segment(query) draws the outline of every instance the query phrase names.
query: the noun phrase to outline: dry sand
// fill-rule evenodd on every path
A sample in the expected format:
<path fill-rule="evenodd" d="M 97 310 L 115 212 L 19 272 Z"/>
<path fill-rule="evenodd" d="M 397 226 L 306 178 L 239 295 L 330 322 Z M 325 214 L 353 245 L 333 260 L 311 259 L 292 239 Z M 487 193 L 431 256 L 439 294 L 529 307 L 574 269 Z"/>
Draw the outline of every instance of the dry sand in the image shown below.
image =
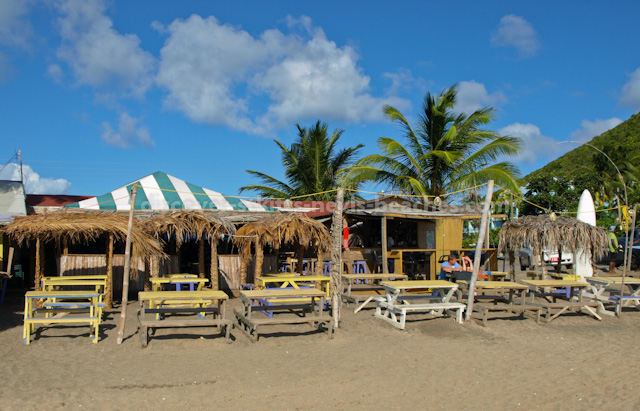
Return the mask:
<path fill-rule="evenodd" d="M 459 325 L 451 318 L 434 318 L 428 315 L 413 315 L 403 332 L 373 317 L 373 308 L 354 314 L 347 307 L 344 311 L 342 327 L 331 340 L 306 325 L 269 327 L 258 343 L 252 343 L 237 330 L 233 330 L 234 341 L 229 345 L 212 329 L 159 329 L 146 349 L 141 348 L 136 332 L 135 302 L 130 305 L 126 332 L 127 338 L 121 346 L 116 345 L 116 313 L 109 313 L 99 344 L 91 344 L 87 326 L 50 328 L 41 331 L 29 347 L 22 344 L 22 297 L 14 292 L 0 308 L 0 344 L 1 360 L 0 409 L 231 409 L 285 410 L 290 409 L 553 409 L 640 409 L 640 386 L 638 344 L 640 333 L 640 311 L 626 309 L 621 318 L 607 317 L 601 322 L 584 315 L 564 315 L 549 324 L 538 325 L 531 319 L 495 319 L 485 328 L 472 321 Z M 231 307 L 240 305 L 237 299 L 231 302 Z"/>

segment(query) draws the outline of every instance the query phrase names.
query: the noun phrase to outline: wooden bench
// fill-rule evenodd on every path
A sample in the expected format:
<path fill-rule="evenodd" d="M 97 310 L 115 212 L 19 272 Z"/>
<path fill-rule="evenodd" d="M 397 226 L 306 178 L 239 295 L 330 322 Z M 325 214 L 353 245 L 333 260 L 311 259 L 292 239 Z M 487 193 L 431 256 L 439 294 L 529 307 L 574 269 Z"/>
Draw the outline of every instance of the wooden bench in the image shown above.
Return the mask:
<path fill-rule="evenodd" d="M 23 336 L 24 344 L 30 345 L 30 337 L 34 330 L 35 324 L 41 324 L 46 325 L 60 323 L 64 324 L 75 323 L 88 323 L 90 327 L 90 336 L 95 344 L 98 342 L 101 309 L 99 307 L 102 301 L 102 294 L 95 291 L 30 291 L 25 294 L 24 322 L 23 331 Z M 66 304 L 88 304 L 89 316 L 85 317 L 66 316 L 64 317 L 53 317 L 49 315 L 54 312 L 73 312 L 76 310 Z M 34 300 L 44 300 L 45 308 L 37 308 L 34 304 Z M 88 300 L 88 303 L 82 302 L 60 302 L 59 300 L 70 300 Z M 39 312 L 45 312 L 45 317 L 38 317 L 34 316 Z M 87 310 L 83 306 L 82 310 Z"/>
<path fill-rule="evenodd" d="M 229 297 L 222 291 L 204 290 L 206 291 L 145 291 L 139 292 L 140 309 L 138 310 L 139 334 L 142 346 L 146 347 L 148 343 L 149 329 L 160 328 L 201 327 L 215 327 L 220 328 L 221 334 L 225 334 L 226 342 L 230 342 L 230 331 L 233 326 L 232 320 L 226 319 L 226 303 Z M 195 318 L 173 317 L 169 314 L 194 314 Z M 145 314 L 155 314 L 154 319 L 147 319 Z M 212 314 L 212 318 L 207 317 L 207 314 Z M 146 301 L 149 307 L 144 306 Z"/>
<path fill-rule="evenodd" d="M 498 311 L 504 311 L 509 313 L 519 311 L 521 317 L 525 317 L 526 311 L 531 311 L 535 312 L 535 320 L 538 325 L 540 322 L 540 312 L 543 308 L 541 306 L 537 305 L 494 304 L 480 303 L 475 303 L 472 311 L 481 313 L 481 320 L 477 320 L 484 326 L 486 326 L 489 312 Z"/>
<path fill-rule="evenodd" d="M 242 311 L 233 310 L 241 331 L 255 343 L 259 337 L 259 327 L 265 325 L 309 323 L 308 324 L 319 329 L 323 324 L 326 328 L 330 339 L 333 335 L 333 320 L 331 316 L 323 313 L 324 302 L 326 294 L 319 290 L 313 288 L 305 289 L 275 289 L 251 290 L 241 291 L 240 296 L 243 306 Z M 265 309 L 272 312 L 283 311 L 297 315 L 293 317 L 272 316 L 272 318 L 255 318 L 254 311 L 264 311 Z M 269 300 L 271 305 L 266 306 L 254 303 L 261 300 Z"/>
<path fill-rule="evenodd" d="M 598 301 L 581 301 L 583 302 L 575 301 L 563 301 L 561 302 L 546 302 L 535 304 L 540 306 L 544 312 L 546 310 L 545 322 L 549 323 L 556 318 L 568 311 L 582 311 L 598 320 L 603 320 L 596 312 L 595 308 L 597 309 L 600 305 Z M 554 315 L 553 310 L 559 310 Z"/>
<path fill-rule="evenodd" d="M 434 314 L 441 315 L 443 311 L 449 312 L 452 311 L 456 311 L 456 322 L 460 324 L 462 323 L 462 314 L 466 308 L 465 304 L 457 302 L 441 302 L 421 304 L 391 304 L 386 301 L 379 301 L 376 308 L 375 317 L 386 320 L 399 329 L 405 329 L 407 311 L 415 312 L 418 311 L 428 312 Z M 383 314 L 382 309 L 389 313 L 390 317 Z M 397 318 L 398 314 L 401 318 Z"/>

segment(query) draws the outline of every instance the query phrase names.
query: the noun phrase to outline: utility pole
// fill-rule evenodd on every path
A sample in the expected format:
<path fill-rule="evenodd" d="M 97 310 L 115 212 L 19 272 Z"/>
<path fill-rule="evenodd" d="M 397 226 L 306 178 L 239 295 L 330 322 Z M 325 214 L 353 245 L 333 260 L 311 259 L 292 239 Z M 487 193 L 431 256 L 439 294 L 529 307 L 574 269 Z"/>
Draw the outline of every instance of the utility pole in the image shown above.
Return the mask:
<path fill-rule="evenodd" d="M 25 184 L 24 180 L 23 169 L 23 165 L 21 153 L 21 150 L 18 150 L 18 153 L 17 153 L 20 165 L 20 173 L 21 181 L 23 185 Z"/>

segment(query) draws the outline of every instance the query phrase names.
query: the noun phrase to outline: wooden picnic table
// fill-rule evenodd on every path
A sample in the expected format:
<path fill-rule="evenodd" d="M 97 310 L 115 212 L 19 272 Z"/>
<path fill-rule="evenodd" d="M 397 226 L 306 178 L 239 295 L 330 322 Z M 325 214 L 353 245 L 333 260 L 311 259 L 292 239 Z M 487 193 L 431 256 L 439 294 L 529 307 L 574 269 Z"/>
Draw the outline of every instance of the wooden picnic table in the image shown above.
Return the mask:
<path fill-rule="evenodd" d="M 240 291 L 240 298 L 243 304 L 242 311 L 234 311 L 240 330 L 255 342 L 260 338 L 258 330 L 261 325 L 292 324 L 307 323 L 319 329 L 324 325 L 327 329 L 329 338 L 332 338 L 333 330 L 333 320 L 329 313 L 323 313 L 326 294 L 322 291 L 312 288 L 291 289 L 272 288 L 268 289 Z M 265 311 L 267 310 L 274 312 L 285 311 L 294 314 L 288 316 L 278 313 L 270 318 L 256 317 L 255 311 Z M 265 301 L 270 304 L 264 304 Z"/>
<path fill-rule="evenodd" d="M 347 303 L 354 303 L 356 306 L 354 313 L 358 312 L 362 309 L 369 303 L 375 300 L 376 302 L 381 299 L 384 299 L 385 291 L 379 284 L 380 281 L 401 280 L 405 280 L 409 277 L 404 274 L 400 274 L 392 273 L 388 274 L 372 273 L 360 273 L 356 274 L 342 274 L 343 288 L 341 298 Z M 367 281 L 364 285 L 353 287 L 354 283 L 360 281 Z M 371 284 L 367 283 L 371 280 Z"/>
<path fill-rule="evenodd" d="M 148 278 L 152 285 L 152 291 L 161 291 L 163 284 L 174 285 L 176 289 L 176 291 L 180 291 L 182 284 L 188 284 L 192 293 L 197 283 L 197 291 L 201 291 L 204 286 L 209 280 L 206 278 L 191 277 L 179 276 L 172 276 L 170 277 L 154 277 Z"/>
<path fill-rule="evenodd" d="M 142 346 L 146 348 L 148 341 L 148 329 L 161 328 L 196 327 L 207 327 L 214 326 L 219 328 L 226 338 L 227 342 L 230 342 L 230 331 L 233 326 L 232 321 L 226 318 L 226 303 L 229 297 L 222 291 L 216 290 L 190 291 L 141 291 L 138 295 L 140 307 L 138 311 L 139 332 Z M 183 315 L 174 317 L 170 314 L 193 314 L 194 318 L 187 318 Z M 147 318 L 147 314 L 154 314 L 153 319 Z M 211 317 L 206 316 L 211 313 Z"/>
<path fill-rule="evenodd" d="M 542 297 L 545 301 L 539 304 L 546 312 L 545 322 L 550 322 L 559 316 L 569 311 L 581 311 L 593 317 L 598 320 L 602 319 L 594 309 L 600 305 L 595 301 L 584 301 L 583 296 L 584 291 L 589 287 L 589 283 L 583 281 L 561 280 L 521 280 L 520 282 L 528 286 L 530 291 L 531 298 L 531 302 L 534 303 L 536 297 Z M 552 311 L 559 310 L 554 314 Z M 560 290 L 565 290 L 564 294 Z M 550 297 L 553 301 L 548 301 Z"/>
<path fill-rule="evenodd" d="M 456 311 L 456 323 L 462 323 L 462 313 L 466 309 L 466 305 L 459 302 L 452 302 L 451 298 L 458 290 L 458 284 L 443 280 L 403 280 L 399 281 L 384 281 L 380 283 L 385 290 L 385 299 L 377 302 L 375 317 L 385 320 L 401 330 L 405 328 L 407 312 L 427 312 L 440 315 L 444 312 Z M 419 304 L 413 304 L 417 300 L 426 300 L 430 302 Z"/>
<path fill-rule="evenodd" d="M 283 275 L 280 273 L 260 277 L 256 279 L 256 284 L 260 288 L 267 288 L 269 285 L 281 288 L 288 288 L 299 289 L 307 287 L 311 284 L 315 287 L 324 288 L 325 294 L 328 298 L 330 291 L 330 276 L 304 275 Z"/>
<path fill-rule="evenodd" d="M 80 286 L 93 287 L 95 291 L 99 291 L 103 290 L 106 285 L 106 277 L 101 279 L 87 278 L 78 279 L 73 276 L 66 277 L 43 277 L 41 281 L 42 286 L 43 290 L 49 291 L 53 291 L 54 287 L 75 286 Z"/>
<path fill-rule="evenodd" d="M 98 342 L 102 296 L 101 292 L 95 291 L 28 291 L 25 296 L 23 336 L 24 344 L 30 345 L 30 335 L 33 333 L 35 324 L 72 323 L 89 323 L 90 329 L 90 336 L 95 344 Z M 89 312 L 88 316 L 78 317 L 74 316 L 52 317 L 51 313 L 60 311 L 71 312 L 75 312 L 77 307 L 86 304 Z M 34 303 L 35 300 L 44 300 L 44 308 L 37 308 Z M 45 312 L 45 317 L 36 317 L 37 312 Z"/>
<path fill-rule="evenodd" d="M 614 311 L 607 310 L 603 303 L 617 303 L 620 298 L 620 289 L 623 278 L 620 276 L 604 276 L 602 277 L 587 277 L 586 280 L 590 286 L 590 290 L 583 293 L 585 297 L 593 299 L 599 303 L 599 313 L 610 315 L 617 315 L 620 305 L 616 304 Z M 640 309 L 640 278 L 628 277 L 624 277 L 624 284 L 629 286 L 631 289 L 630 295 L 624 295 L 622 305 L 627 306 L 633 303 L 636 309 Z M 609 295 L 604 295 L 605 292 L 609 292 Z"/>
<path fill-rule="evenodd" d="M 535 313 L 534 319 L 539 323 L 540 319 L 540 312 L 542 308 L 538 305 L 526 304 L 526 293 L 529 289 L 529 286 L 511 281 L 477 281 L 475 287 L 476 293 L 483 293 L 474 296 L 474 301 L 483 300 L 491 300 L 491 303 L 474 303 L 473 308 L 473 312 L 478 312 L 482 315 L 480 321 L 483 326 L 486 326 L 488 318 L 490 312 L 504 311 L 509 313 L 519 311 L 521 316 L 525 317 L 527 312 L 531 311 Z M 514 304 L 513 296 L 517 292 L 521 293 L 520 304 Z M 468 290 L 469 283 L 463 280 L 458 282 L 462 288 Z M 467 295 L 467 299 L 471 296 Z M 485 294 L 488 292 L 492 294 Z"/>

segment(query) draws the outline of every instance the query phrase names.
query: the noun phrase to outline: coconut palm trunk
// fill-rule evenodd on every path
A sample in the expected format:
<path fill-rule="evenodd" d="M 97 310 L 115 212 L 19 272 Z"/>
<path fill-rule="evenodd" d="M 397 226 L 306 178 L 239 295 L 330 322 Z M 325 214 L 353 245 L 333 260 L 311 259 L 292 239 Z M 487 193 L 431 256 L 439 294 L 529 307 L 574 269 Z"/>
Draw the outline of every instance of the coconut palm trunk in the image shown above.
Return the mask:
<path fill-rule="evenodd" d="M 264 258 L 264 254 L 262 246 L 258 244 L 257 243 L 255 247 L 256 251 L 256 258 L 254 270 L 254 287 L 257 288 L 258 284 L 258 280 L 262 275 L 262 269 Z"/>

